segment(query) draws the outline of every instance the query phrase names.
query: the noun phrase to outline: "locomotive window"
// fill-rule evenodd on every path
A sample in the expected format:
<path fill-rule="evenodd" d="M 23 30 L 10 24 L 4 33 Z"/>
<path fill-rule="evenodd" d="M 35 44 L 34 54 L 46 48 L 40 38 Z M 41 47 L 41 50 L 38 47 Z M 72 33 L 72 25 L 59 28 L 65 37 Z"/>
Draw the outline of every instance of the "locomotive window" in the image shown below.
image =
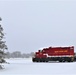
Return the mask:
<path fill-rule="evenodd" d="M 39 50 L 39 52 L 42 52 L 42 50 Z"/>

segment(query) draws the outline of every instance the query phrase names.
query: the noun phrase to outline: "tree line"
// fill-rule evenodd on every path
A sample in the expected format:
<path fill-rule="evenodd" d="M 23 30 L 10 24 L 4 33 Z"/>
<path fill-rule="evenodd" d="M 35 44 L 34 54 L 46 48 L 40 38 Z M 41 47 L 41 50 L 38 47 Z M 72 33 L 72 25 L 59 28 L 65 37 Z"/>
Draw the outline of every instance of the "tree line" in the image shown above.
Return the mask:
<path fill-rule="evenodd" d="M 34 52 L 28 53 L 21 53 L 20 51 L 16 51 L 11 53 L 10 52 L 6 52 L 5 57 L 8 58 L 29 58 L 34 56 Z"/>

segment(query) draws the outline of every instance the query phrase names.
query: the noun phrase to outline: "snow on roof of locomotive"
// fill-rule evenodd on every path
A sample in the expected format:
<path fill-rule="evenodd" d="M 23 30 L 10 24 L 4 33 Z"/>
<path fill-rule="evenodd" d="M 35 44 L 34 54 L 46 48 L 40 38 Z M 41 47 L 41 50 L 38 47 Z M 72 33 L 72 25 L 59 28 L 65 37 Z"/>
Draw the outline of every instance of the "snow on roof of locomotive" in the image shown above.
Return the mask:
<path fill-rule="evenodd" d="M 39 50 L 43 50 L 44 49 L 52 47 L 51 48 L 59 47 L 63 48 L 68 47 L 75 47 L 73 46 L 47 46 L 49 47 L 45 47 L 39 48 Z"/>

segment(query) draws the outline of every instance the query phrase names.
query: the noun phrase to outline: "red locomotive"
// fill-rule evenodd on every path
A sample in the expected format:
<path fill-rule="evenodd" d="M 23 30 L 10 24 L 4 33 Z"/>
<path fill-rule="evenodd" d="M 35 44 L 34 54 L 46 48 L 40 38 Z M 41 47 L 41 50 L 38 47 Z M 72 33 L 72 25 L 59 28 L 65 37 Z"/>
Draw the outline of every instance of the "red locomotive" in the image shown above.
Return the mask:
<path fill-rule="evenodd" d="M 37 51 L 32 59 L 33 62 L 45 62 L 54 61 L 65 62 L 65 61 L 69 62 L 73 62 L 74 60 L 74 46 L 70 46 L 72 47 L 53 47 L 43 48 L 42 50 L 38 50 L 38 53 Z"/>

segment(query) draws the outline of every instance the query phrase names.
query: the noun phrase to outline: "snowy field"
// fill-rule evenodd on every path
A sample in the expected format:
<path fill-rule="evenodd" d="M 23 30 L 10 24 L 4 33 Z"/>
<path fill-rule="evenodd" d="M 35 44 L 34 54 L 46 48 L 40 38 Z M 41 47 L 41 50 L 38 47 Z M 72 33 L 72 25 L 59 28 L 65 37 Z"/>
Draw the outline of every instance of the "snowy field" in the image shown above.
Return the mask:
<path fill-rule="evenodd" d="M 4 64 L 5 69 L 0 70 L 0 75 L 76 75 L 76 62 L 74 62 L 66 63 L 68 62 L 64 63 L 55 62 L 43 63 L 33 63 L 31 59 L 32 58 L 26 58 L 28 59 L 24 58 L 26 59 L 6 59 L 8 63 L 9 62 L 11 64 Z"/>

